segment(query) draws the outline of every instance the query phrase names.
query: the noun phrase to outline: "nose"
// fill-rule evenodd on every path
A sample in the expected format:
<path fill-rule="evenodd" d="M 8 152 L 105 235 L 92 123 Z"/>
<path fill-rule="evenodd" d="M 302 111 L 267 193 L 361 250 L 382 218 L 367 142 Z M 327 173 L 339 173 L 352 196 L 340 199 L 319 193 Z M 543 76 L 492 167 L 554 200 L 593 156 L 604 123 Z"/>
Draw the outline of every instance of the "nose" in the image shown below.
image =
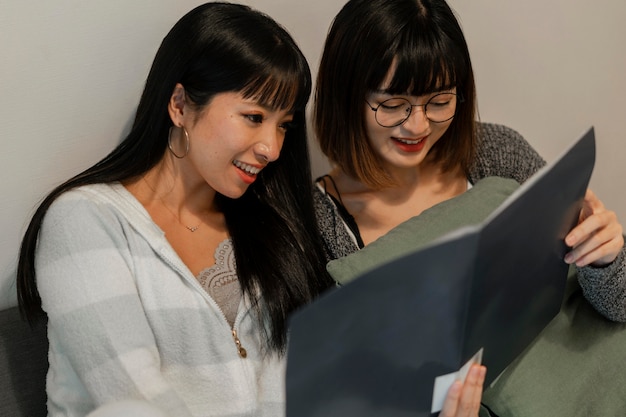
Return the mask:
<path fill-rule="evenodd" d="M 284 135 L 277 131 L 269 131 L 264 133 L 260 141 L 255 144 L 254 151 L 257 156 L 258 157 L 267 163 L 277 160 L 280 154 L 284 138 Z M 275 129 L 267 129 L 271 130 Z"/>
<path fill-rule="evenodd" d="M 406 130 L 413 133 L 417 133 L 425 131 L 429 126 L 430 121 L 426 116 L 425 108 L 424 105 L 412 105 L 412 110 L 409 116 L 402 125 Z"/>

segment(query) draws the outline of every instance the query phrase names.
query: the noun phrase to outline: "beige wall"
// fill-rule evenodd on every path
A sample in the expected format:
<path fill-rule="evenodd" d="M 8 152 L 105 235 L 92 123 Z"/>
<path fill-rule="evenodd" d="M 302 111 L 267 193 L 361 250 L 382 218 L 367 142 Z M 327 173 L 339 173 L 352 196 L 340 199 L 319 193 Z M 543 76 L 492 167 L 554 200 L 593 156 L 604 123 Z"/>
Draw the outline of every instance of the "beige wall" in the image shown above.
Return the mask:
<path fill-rule="evenodd" d="M 623 125 L 626 120 L 626 25 L 626 2 L 619 0 L 601 0 L 594 2 L 579 0 L 528 0 L 524 1 L 453 0 L 449 2 L 458 13 L 469 44 L 477 80 L 480 113 L 482 120 L 504 123 L 520 131 L 547 160 L 554 158 L 587 127 L 594 125 L 596 129 L 597 157 L 591 187 L 609 208 L 616 211 L 622 222 L 626 222 L 626 132 Z"/>
<path fill-rule="evenodd" d="M 115 146 L 128 127 L 149 66 L 160 40 L 179 16 L 202 1 L 182 0 L 111 0 L 104 2 L 73 0 L 51 0 L 39 2 L 4 0 L 0 4 L 0 134 L 2 138 L 0 196 L 0 308 L 15 304 L 14 275 L 19 241 L 34 206 L 51 187 L 96 161 Z M 550 161 L 587 126 L 595 124 L 598 137 L 598 157 L 592 185 L 607 205 L 617 211 L 622 220 L 626 219 L 626 196 L 622 182 L 626 177 L 626 165 L 621 161 L 626 145 L 621 127 L 626 111 L 626 57 L 623 46 L 626 35 L 626 3 L 620 0 L 602 0 L 592 3 L 579 0 L 529 0 L 523 1 L 451 0 L 450 4 L 457 10 L 469 42 L 478 83 L 480 112 L 483 120 L 504 123 L 517 129 Z M 294 35 L 306 54 L 315 74 L 323 40 L 331 20 L 343 3 L 336 0 L 252 0 L 244 2 L 271 14 Z M 314 173 L 319 174 L 327 168 L 326 162 L 316 153 L 314 159 Z"/>

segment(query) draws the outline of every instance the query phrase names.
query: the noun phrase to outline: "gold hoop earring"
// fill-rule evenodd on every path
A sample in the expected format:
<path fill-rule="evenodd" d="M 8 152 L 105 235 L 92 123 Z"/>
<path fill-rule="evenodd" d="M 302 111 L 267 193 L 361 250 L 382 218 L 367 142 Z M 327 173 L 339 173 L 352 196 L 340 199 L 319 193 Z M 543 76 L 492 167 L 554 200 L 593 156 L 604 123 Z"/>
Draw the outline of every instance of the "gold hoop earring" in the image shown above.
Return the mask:
<path fill-rule="evenodd" d="M 188 133 L 184 127 L 182 125 L 182 129 L 184 133 L 186 141 L 185 146 L 185 153 L 182 155 L 177 155 L 172 146 L 171 139 L 172 130 L 174 126 L 171 126 L 168 133 L 168 147 L 170 151 L 176 158 L 181 159 L 187 156 L 189 152 L 190 146 L 190 142 Z"/>

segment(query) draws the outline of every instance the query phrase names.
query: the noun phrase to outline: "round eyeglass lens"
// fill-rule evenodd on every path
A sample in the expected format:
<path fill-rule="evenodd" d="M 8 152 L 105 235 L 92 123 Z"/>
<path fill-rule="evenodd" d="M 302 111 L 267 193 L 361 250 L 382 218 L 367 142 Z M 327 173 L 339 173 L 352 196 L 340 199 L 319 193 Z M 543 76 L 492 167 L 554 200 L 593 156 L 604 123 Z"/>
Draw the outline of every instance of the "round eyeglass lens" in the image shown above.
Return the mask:
<path fill-rule="evenodd" d="M 407 120 L 411 113 L 412 109 L 412 105 L 408 100 L 401 98 L 391 98 L 380 103 L 376 110 L 375 116 L 376 120 L 381 126 L 388 127 L 397 126 Z"/>
<path fill-rule="evenodd" d="M 456 110 L 457 95 L 453 93 L 440 93 L 431 97 L 425 105 L 412 105 L 407 99 L 401 98 L 392 98 L 381 102 L 375 111 L 375 116 L 376 120 L 381 126 L 388 127 L 392 127 L 397 126 L 405 122 L 410 116 L 414 107 L 423 107 L 427 118 L 432 122 L 439 123 L 447 121 L 453 118 Z"/>
<path fill-rule="evenodd" d="M 430 98 L 425 107 L 426 116 L 431 122 L 439 123 L 447 121 L 453 118 L 456 110 L 457 96 L 453 93 L 440 93 Z"/>

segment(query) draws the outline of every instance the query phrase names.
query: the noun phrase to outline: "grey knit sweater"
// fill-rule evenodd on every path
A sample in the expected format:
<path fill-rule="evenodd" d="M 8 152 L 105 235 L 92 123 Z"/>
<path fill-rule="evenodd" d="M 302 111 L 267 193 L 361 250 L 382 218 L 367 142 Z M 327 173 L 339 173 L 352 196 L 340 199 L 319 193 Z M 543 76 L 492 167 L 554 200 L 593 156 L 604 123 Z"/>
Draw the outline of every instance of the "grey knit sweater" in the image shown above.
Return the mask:
<path fill-rule="evenodd" d="M 475 163 L 469 174 L 469 180 L 472 184 L 485 177 L 496 176 L 514 179 L 522 184 L 538 170 L 545 165 L 545 161 L 518 132 L 505 126 L 480 122 L 478 128 L 479 145 Z M 598 311 L 610 320 L 619 321 L 626 321 L 626 249 L 624 247 L 618 257 L 612 264 L 602 268 L 586 267 L 578 268 L 578 279 L 585 296 Z M 318 222 L 323 237 L 328 260 L 337 259 L 359 250 L 358 228 L 345 209 L 322 190 L 316 187 L 314 197 Z M 351 230 L 346 224 L 352 224 Z"/>

